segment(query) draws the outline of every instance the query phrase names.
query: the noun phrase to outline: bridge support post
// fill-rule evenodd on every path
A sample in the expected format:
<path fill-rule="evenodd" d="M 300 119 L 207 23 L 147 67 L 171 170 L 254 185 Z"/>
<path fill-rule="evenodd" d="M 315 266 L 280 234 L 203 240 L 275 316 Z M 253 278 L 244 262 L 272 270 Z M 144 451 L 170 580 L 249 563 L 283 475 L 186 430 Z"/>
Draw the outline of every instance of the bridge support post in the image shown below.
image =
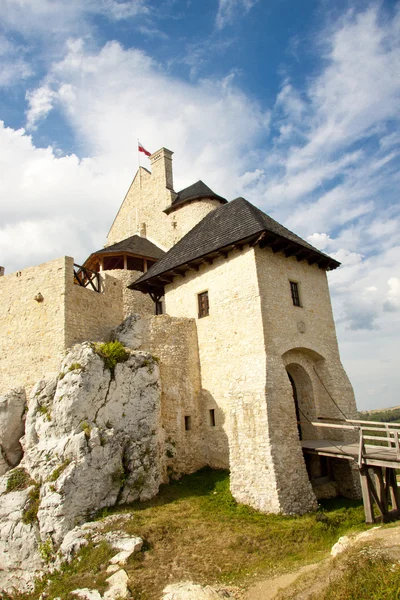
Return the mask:
<path fill-rule="evenodd" d="M 366 467 L 360 467 L 360 473 L 361 485 L 363 501 L 365 516 L 366 523 L 374 523 L 375 519 L 374 518 L 372 502 L 372 498 L 368 470 Z"/>

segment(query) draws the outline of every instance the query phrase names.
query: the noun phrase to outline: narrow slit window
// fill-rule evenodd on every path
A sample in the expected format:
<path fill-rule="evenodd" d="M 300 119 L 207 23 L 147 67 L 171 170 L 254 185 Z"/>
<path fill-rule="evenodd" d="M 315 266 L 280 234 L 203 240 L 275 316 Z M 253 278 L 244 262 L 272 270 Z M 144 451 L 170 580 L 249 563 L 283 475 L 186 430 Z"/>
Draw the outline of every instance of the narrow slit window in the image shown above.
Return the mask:
<path fill-rule="evenodd" d="M 213 427 L 215 427 L 216 423 L 215 418 L 215 409 L 210 409 L 209 412 L 209 417 L 210 425 Z"/>
<path fill-rule="evenodd" d="M 290 286 L 293 304 L 295 306 L 301 307 L 299 292 L 299 287 L 297 282 L 290 281 Z"/>
<path fill-rule="evenodd" d="M 198 317 L 201 318 L 209 315 L 209 304 L 208 291 L 198 294 Z"/>
<path fill-rule="evenodd" d="M 191 416 L 186 416 L 184 417 L 185 425 L 185 430 L 187 431 L 191 430 L 192 426 L 191 425 Z"/>

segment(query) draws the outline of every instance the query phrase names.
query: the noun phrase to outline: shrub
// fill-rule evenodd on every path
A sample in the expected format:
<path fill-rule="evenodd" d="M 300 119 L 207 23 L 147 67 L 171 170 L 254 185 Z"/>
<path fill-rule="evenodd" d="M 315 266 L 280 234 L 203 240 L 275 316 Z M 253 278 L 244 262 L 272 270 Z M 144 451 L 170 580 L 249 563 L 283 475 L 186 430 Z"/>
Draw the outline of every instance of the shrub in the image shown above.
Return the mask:
<path fill-rule="evenodd" d="M 129 358 L 129 354 L 121 343 L 117 341 L 113 341 L 101 344 L 96 344 L 94 348 L 96 352 L 103 360 L 106 368 L 108 368 L 111 372 L 113 374 L 117 363 L 124 362 Z"/>
<path fill-rule="evenodd" d="M 29 500 L 23 512 L 22 519 L 23 524 L 34 524 L 37 520 L 37 515 L 39 507 L 40 501 L 40 485 L 36 483 L 29 493 Z"/>
<path fill-rule="evenodd" d="M 47 564 L 54 561 L 55 554 L 53 544 L 53 542 L 50 536 L 48 536 L 45 542 L 43 542 L 39 543 L 38 550 L 39 548 L 39 553 L 43 561 L 47 563 Z"/>
<path fill-rule="evenodd" d="M 81 364 L 79 363 L 72 363 L 69 368 L 68 371 L 81 370 L 83 370 L 83 368 Z"/>
<path fill-rule="evenodd" d="M 91 427 L 89 423 L 85 421 L 81 424 L 81 428 L 84 433 L 87 440 L 90 439 L 91 431 L 92 428 Z"/>
<path fill-rule="evenodd" d="M 11 473 L 7 480 L 6 493 L 14 491 L 19 491 L 25 489 L 34 483 L 27 472 L 22 468 L 15 468 Z"/>

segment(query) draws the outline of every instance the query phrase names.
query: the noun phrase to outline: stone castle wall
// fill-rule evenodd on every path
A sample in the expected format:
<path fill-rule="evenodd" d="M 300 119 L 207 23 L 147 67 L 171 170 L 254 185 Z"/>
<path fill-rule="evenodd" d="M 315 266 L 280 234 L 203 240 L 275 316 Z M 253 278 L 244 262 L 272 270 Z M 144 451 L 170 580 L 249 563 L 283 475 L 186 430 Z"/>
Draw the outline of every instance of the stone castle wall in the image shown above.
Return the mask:
<path fill-rule="evenodd" d="M 213 467 L 231 467 L 231 489 L 238 500 L 267 511 L 278 512 L 280 508 L 275 479 L 273 460 L 268 435 L 268 418 L 265 398 L 266 370 L 265 348 L 257 276 L 253 249 L 246 246 L 242 252 L 236 251 L 230 252 L 227 259 L 219 258 L 210 266 L 201 266 L 198 272 L 175 278 L 166 288 L 166 312 L 174 316 L 184 316 L 196 319 L 203 391 L 203 417 L 206 423 L 204 435 L 208 462 Z M 197 295 L 207 290 L 209 294 L 210 315 L 198 319 Z M 215 427 L 210 421 L 210 409 L 215 411 Z"/>
<path fill-rule="evenodd" d="M 195 319 L 175 318 L 166 315 L 146 317 L 141 349 L 149 351 L 159 359 L 161 386 L 161 420 L 164 428 L 167 475 L 177 476 L 183 473 L 191 473 L 208 464 L 206 455 L 204 434 L 205 424 L 205 415 L 201 385 L 199 352 Z M 185 418 L 189 417 L 188 425 L 189 429 L 185 429 Z"/>
<path fill-rule="evenodd" d="M 146 223 L 146 237 L 164 250 L 168 250 L 172 245 L 172 229 L 169 217 L 162 211 L 171 204 L 172 192 L 166 188 L 163 173 L 153 169 L 153 174 L 141 167 L 138 171 L 126 195 L 107 237 L 108 246 L 138 233 L 142 223 Z"/>
<path fill-rule="evenodd" d="M 313 417 L 343 418 L 343 414 L 350 418 L 356 418 L 356 404 L 352 387 L 340 361 L 339 352 L 326 272 L 314 265 L 310 266 L 306 261 L 297 261 L 295 257 L 286 258 L 282 253 L 274 254 L 270 248 L 261 249 L 257 247 L 255 252 L 259 283 L 267 351 L 270 356 L 283 357 L 285 366 L 299 364 L 308 375 L 312 383 L 315 409 Z M 314 438 L 332 436 L 330 439 L 346 439 L 339 430 L 323 430 L 314 427 L 311 431 Z M 290 280 L 298 283 L 301 307 L 293 305 L 290 288 Z M 296 383 L 296 377 L 292 375 Z"/>
<path fill-rule="evenodd" d="M 41 265 L 27 268 L 0 278 L 0 393 L 5 393 L 13 388 L 35 383 L 45 372 L 57 369 L 64 347 L 64 324 L 65 320 L 64 303 L 66 259 L 60 258 Z M 38 303 L 34 298 L 41 292 L 44 301 Z"/>
<path fill-rule="evenodd" d="M 73 273 L 73 258 L 63 257 L 58 259 L 5 276 L 0 279 L 0 309 L 3 316 L 0 322 L 0 392 L 4 393 L 13 388 L 20 386 L 26 387 L 30 386 L 47 373 L 55 372 L 65 349 L 76 343 L 88 340 L 101 340 L 108 339 L 110 328 L 122 322 L 123 316 L 122 283 L 106 274 L 102 278 L 102 294 L 74 284 Z M 42 298 L 40 302 L 34 299 L 40 293 Z"/>
<path fill-rule="evenodd" d="M 67 257 L 66 264 L 65 309 L 65 349 L 75 344 L 87 341 L 103 341 L 108 340 L 111 328 L 117 326 L 124 319 L 123 308 L 123 287 L 122 282 L 106 273 L 101 274 L 101 293 L 97 293 L 89 288 L 84 288 L 74 283 L 73 274 L 73 259 Z"/>
<path fill-rule="evenodd" d="M 143 273 L 139 271 L 126 270 L 121 269 L 102 271 L 102 274 L 106 274 L 120 281 L 122 285 L 123 318 L 124 318 L 131 314 L 150 315 L 154 315 L 155 311 L 155 306 L 153 301 L 150 296 L 139 291 L 130 290 L 127 286 L 137 280 Z"/>
<path fill-rule="evenodd" d="M 203 199 L 190 202 L 181 206 L 169 214 L 170 224 L 172 228 L 172 234 L 173 244 L 175 244 L 195 226 L 210 212 L 221 206 L 221 203 L 216 199 Z"/>

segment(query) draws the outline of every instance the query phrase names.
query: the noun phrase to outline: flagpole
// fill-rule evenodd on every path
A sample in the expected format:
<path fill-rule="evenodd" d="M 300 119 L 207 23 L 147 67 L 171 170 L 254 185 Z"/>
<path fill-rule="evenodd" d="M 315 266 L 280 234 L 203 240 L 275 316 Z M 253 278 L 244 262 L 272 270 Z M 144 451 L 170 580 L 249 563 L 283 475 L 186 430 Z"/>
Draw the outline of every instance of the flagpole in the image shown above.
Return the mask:
<path fill-rule="evenodd" d="M 140 166 L 141 168 L 140 161 L 140 157 L 139 144 L 139 140 L 137 137 L 137 148 L 138 160 L 138 164 L 139 182 L 139 189 L 141 189 L 141 175 Z"/>

